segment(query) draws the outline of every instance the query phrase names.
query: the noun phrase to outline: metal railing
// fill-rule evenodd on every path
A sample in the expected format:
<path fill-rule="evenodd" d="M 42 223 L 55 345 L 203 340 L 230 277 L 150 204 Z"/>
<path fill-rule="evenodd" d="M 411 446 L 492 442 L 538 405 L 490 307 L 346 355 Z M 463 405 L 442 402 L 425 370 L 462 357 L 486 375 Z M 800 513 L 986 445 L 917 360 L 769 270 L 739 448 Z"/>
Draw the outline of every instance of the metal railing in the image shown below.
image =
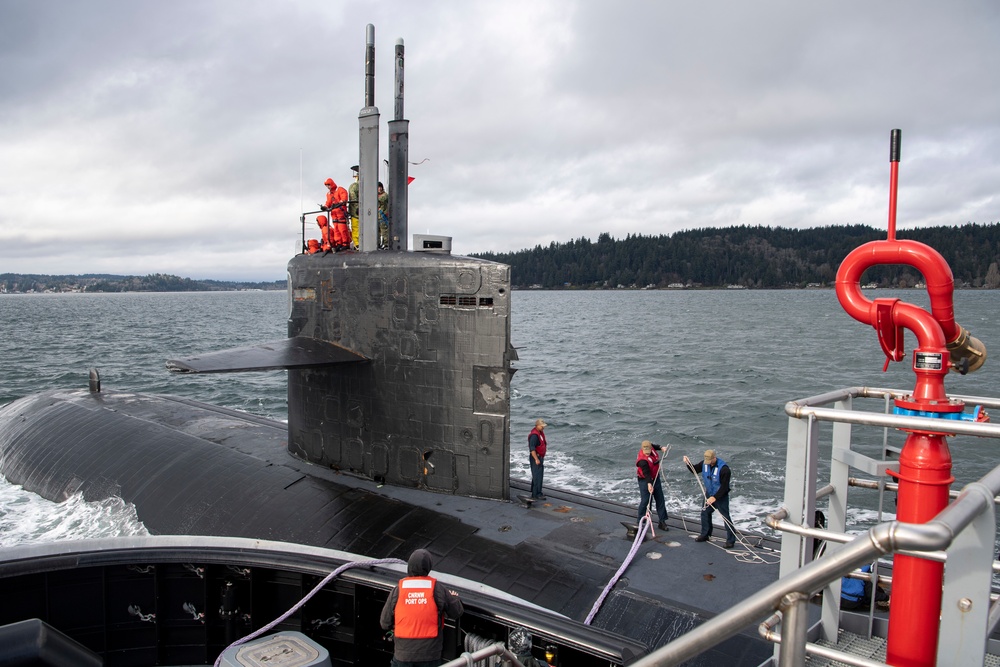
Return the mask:
<path fill-rule="evenodd" d="M 894 415 L 852 410 L 852 399 L 862 397 L 885 398 L 904 395 L 898 391 L 855 387 L 789 403 L 785 411 L 790 416 L 785 506 L 768 519 L 773 528 L 784 530 L 781 578 L 761 591 L 633 664 L 637 667 L 675 665 L 692 658 L 756 623 L 761 635 L 776 643 L 776 663 L 783 667 L 802 664 L 808 653 L 863 667 L 882 664 L 807 642 L 809 599 L 823 589 L 825 639 L 836 642 L 836 630 L 827 623 L 830 609 L 838 613 L 840 578 L 880 557 L 902 552 L 946 561 L 939 653 L 939 664 L 982 664 L 987 637 L 1000 621 L 1000 605 L 989 606 L 995 532 L 995 501 L 1000 492 L 1000 466 L 959 492 L 956 499 L 927 524 L 916 524 L 893 521 L 878 524 L 859 536 L 849 536 L 839 530 L 825 530 L 812 527 L 816 500 L 829 496 L 831 505 L 846 505 L 847 469 L 854 463 L 884 472 L 889 462 L 874 462 L 851 450 L 851 424 L 938 431 L 1000 439 L 1000 425 Z M 817 490 L 818 423 L 822 421 L 834 422 L 831 483 Z M 812 562 L 812 539 L 821 539 L 844 544 Z M 1000 407 L 1000 400 L 974 397 L 956 397 L 988 407 Z M 836 408 L 820 407 L 833 402 Z"/>
<path fill-rule="evenodd" d="M 327 213 L 327 211 L 323 206 L 319 210 L 303 212 L 300 216 L 301 234 L 301 245 L 299 254 L 303 254 L 307 252 L 306 228 L 307 224 L 306 220 L 306 216 L 309 215 Z"/>
<path fill-rule="evenodd" d="M 308 248 L 306 236 L 306 229 L 307 225 L 306 216 L 317 214 L 325 214 L 330 218 L 329 222 L 333 225 L 332 214 L 332 209 L 342 208 L 346 210 L 348 202 L 343 202 L 334 205 L 329 209 L 321 205 L 318 210 L 304 212 L 300 214 L 301 236 L 301 243 L 300 254 L 304 254 L 308 252 Z M 348 224 L 350 219 L 348 215 Z"/>

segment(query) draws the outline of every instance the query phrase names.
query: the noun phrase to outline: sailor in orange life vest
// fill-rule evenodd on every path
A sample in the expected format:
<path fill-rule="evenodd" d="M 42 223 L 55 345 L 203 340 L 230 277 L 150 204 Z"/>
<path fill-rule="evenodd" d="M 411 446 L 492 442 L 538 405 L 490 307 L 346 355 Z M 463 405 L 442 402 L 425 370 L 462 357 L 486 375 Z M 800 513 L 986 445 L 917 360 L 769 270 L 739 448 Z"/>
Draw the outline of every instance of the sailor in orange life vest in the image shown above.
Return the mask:
<path fill-rule="evenodd" d="M 332 225 L 332 237 L 331 244 L 334 251 L 349 249 L 351 241 L 350 232 L 348 228 L 345 208 L 348 204 L 349 197 L 346 189 L 337 185 L 332 178 L 327 178 L 324 184 L 328 187 L 328 191 L 325 204 L 320 206 L 322 210 L 329 211 Z"/>
<path fill-rule="evenodd" d="M 735 546 L 735 535 L 729 511 L 729 500 L 731 476 L 731 470 L 725 461 L 716 457 L 714 450 L 709 449 L 704 452 L 704 461 L 693 465 L 687 456 L 682 457 L 684 462 L 695 474 L 701 474 L 706 496 L 706 502 L 701 511 L 701 533 L 694 541 L 703 542 L 710 540 L 713 530 L 712 515 L 714 511 L 718 510 L 723 519 L 727 536 L 724 548 L 729 550 Z"/>
<path fill-rule="evenodd" d="M 381 613 L 380 624 L 384 630 L 394 630 L 394 655 L 391 667 L 436 667 L 441 664 L 443 641 L 442 632 L 444 616 L 455 620 L 463 613 L 464 609 L 457 592 L 447 589 L 433 578 L 428 576 L 432 565 L 430 553 L 423 549 L 416 549 L 408 560 L 407 574 L 390 593 Z"/>
<path fill-rule="evenodd" d="M 544 473 L 544 459 L 547 448 L 546 438 L 543 432 L 547 424 L 543 419 L 537 419 L 528 439 L 529 451 L 529 464 L 532 478 L 531 487 L 531 499 L 546 500 L 546 498 L 542 493 L 542 488 Z"/>
<path fill-rule="evenodd" d="M 637 476 L 641 499 L 638 511 L 637 522 L 641 522 L 648 510 L 651 496 L 655 500 L 658 517 L 658 528 L 663 531 L 669 530 L 666 524 L 667 514 L 659 473 L 660 461 L 659 453 L 663 448 L 646 440 L 641 443 L 641 448 L 637 455 L 636 464 Z"/>

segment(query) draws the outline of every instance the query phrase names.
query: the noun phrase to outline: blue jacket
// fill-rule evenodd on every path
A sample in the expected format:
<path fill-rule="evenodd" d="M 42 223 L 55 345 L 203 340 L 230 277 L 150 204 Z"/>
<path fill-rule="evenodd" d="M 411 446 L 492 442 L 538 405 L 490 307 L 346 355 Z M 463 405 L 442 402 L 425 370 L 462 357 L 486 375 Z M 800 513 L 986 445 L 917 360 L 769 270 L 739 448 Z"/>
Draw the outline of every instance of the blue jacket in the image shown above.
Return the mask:
<path fill-rule="evenodd" d="M 859 602 L 864 598 L 865 586 L 866 582 L 859 579 L 844 577 L 841 583 L 841 597 L 852 602 Z M 871 566 L 867 565 L 861 568 L 861 572 L 871 572 Z"/>
<path fill-rule="evenodd" d="M 714 496 L 718 501 L 728 495 L 728 483 L 726 486 L 725 493 L 719 493 L 722 487 L 722 476 L 723 468 L 727 466 L 726 462 L 720 458 L 716 458 L 716 462 L 714 466 L 709 466 L 702 461 L 701 472 L 705 487 L 706 494 L 710 497 Z"/>

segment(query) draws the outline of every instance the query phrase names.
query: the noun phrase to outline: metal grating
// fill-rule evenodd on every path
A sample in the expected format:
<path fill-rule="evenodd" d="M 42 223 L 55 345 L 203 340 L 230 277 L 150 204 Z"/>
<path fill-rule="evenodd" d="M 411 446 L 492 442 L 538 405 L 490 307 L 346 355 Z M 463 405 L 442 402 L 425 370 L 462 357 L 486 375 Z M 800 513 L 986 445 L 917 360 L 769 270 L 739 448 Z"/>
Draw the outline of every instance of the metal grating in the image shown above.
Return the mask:
<path fill-rule="evenodd" d="M 886 639 L 879 637 L 868 638 L 860 635 L 845 631 L 841 629 L 838 633 L 838 642 L 835 644 L 826 640 L 820 640 L 815 643 L 821 646 L 853 655 L 884 663 L 886 658 Z M 804 663 L 817 667 L 849 667 L 846 663 L 808 654 Z"/>
<path fill-rule="evenodd" d="M 823 639 L 815 642 L 819 646 L 843 652 L 847 654 L 885 663 L 887 642 L 886 638 L 876 637 L 868 638 L 864 636 L 845 631 L 841 629 L 838 634 L 838 641 L 837 645 Z M 851 667 L 845 663 L 827 658 L 813 655 L 806 655 L 805 664 L 815 667 Z M 986 654 L 983 664 L 986 667 L 1000 667 L 1000 655 Z"/>

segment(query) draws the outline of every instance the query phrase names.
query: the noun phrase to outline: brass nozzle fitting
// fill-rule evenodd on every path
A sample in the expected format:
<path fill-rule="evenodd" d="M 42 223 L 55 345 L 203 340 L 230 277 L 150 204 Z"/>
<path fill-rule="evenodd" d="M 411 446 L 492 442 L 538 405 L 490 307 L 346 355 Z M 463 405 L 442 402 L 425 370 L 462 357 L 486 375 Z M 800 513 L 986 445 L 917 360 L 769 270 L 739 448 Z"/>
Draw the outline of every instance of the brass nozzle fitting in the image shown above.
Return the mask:
<path fill-rule="evenodd" d="M 951 364 L 959 373 L 964 374 L 978 370 L 985 362 L 987 355 L 986 348 L 982 342 L 969 334 L 965 328 L 959 327 L 960 333 L 954 341 L 947 343 Z"/>

